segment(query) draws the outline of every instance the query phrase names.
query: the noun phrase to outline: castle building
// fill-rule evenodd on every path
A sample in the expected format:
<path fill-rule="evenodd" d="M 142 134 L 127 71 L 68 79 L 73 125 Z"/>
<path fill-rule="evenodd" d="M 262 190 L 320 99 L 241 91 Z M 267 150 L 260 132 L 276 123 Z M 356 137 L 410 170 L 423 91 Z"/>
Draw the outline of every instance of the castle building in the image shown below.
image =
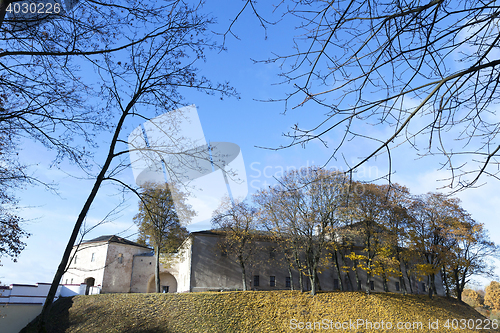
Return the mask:
<path fill-rule="evenodd" d="M 101 293 L 140 293 L 155 292 L 155 258 L 152 248 L 113 235 L 100 237 L 84 242 L 73 249 L 71 262 L 62 279 L 62 284 L 85 284 L 87 295 L 92 289 L 99 288 Z M 178 252 L 163 260 L 160 270 L 161 291 L 170 293 L 183 292 L 243 290 L 243 283 L 240 265 L 223 252 L 217 244 L 223 234 L 213 231 L 192 232 L 179 248 Z M 291 278 L 286 259 L 276 250 L 277 244 L 264 238 L 258 242 L 258 253 L 248 264 L 246 270 L 247 289 L 263 290 L 290 289 L 292 285 L 299 290 L 299 272 L 293 269 Z M 338 290 L 341 283 L 334 269 L 326 266 L 318 276 L 322 290 Z M 427 279 L 404 278 L 408 293 L 427 293 Z M 398 277 L 388 277 L 389 291 L 402 293 L 403 289 Z M 356 280 L 354 271 L 342 274 L 345 290 L 350 290 Z M 375 292 L 384 292 L 383 280 L 375 275 L 369 288 Z M 436 274 L 436 290 L 438 295 L 445 295 L 439 274 Z M 366 283 L 367 273 L 358 269 L 358 278 L 362 283 Z M 306 288 L 310 288 L 309 279 L 303 275 Z"/>

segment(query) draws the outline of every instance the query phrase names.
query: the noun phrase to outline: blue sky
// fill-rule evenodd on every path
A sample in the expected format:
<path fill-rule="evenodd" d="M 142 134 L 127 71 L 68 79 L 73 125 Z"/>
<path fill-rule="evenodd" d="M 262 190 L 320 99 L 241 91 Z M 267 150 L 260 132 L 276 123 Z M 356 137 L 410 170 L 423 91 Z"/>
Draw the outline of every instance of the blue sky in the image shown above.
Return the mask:
<path fill-rule="evenodd" d="M 275 27 L 271 26 L 267 32 L 258 26 L 257 19 L 248 12 L 240 18 L 234 29 L 240 40 L 230 36 L 225 40 L 228 51 L 208 53 L 206 63 L 199 67 L 202 73 L 214 81 L 230 81 L 240 94 L 241 99 L 228 98 L 221 101 L 218 97 L 196 92 L 185 92 L 186 104 L 195 104 L 207 141 L 226 141 L 238 144 L 243 154 L 250 194 L 257 188 L 274 182 L 273 178 L 288 168 L 324 164 L 330 156 L 332 149 L 343 133 L 338 131 L 327 133 L 328 149 L 318 142 L 311 142 L 304 148 L 297 146 L 277 151 L 261 149 L 255 146 L 276 147 L 290 142 L 281 135 L 296 123 L 306 127 L 322 120 L 326 110 L 313 105 L 309 105 L 289 111 L 283 116 L 284 104 L 278 102 L 272 103 L 258 101 L 283 97 L 291 88 L 288 84 L 277 85 L 279 69 L 277 64 L 254 64 L 252 60 L 265 60 L 275 52 L 286 54 L 290 49 L 292 36 L 296 33 L 286 21 Z M 59 169 L 49 167 L 55 154 L 36 143 L 24 141 L 20 153 L 22 161 L 32 165 L 31 172 L 45 181 L 58 183 L 58 194 L 51 193 L 40 186 L 32 187 L 17 193 L 23 208 L 22 214 L 27 220 L 24 228 L 33 235 L 26 240 L 27 246 L 15 263 L 4 257 L 0 269 L 0 280 L 3 284 L 22 283 L 51 282 L 79 212 L 93 184 L 92 180 L 80 179 L 72 176 L 84 177 L 81 171 L 73 165 L 64 162 Z M 434 191 L 443 184 L 436 181 L 449 175 L 446 171 L 439 170 L 439 160 L 432 158 L 418 159 L 417 153 L 406 144 L 393 151 L 393 181 L 408 186 L 414 195 Z M 496 220 L 500 213 L 500 196 L 497 190 L 499 184 L 492 179 L 483 178 L 484 186 L 458 193 L 464 207 L 478 221 L 485 224 L 493 240 L 500 245 L 500 228 Z M 109 234 L 132 235 L 136 232 L 132 219 L 137 212 L 137 199 L 129 194 L 125 194 L 126 201 L 111 222 L 105 223 L 86 235 L 87 239 Z M 100 191 L 87 218 L 88 225 L 98 222 L 108 214 L 123 198 L 120 187 L 107 183 Z M 213 13 L 219 21 L 212 29 L 222 33 L 243 4 L 238 1 L 210 1 L 205 10 Z M 388 169 L 386 155 L 382 155 L 362 166 L 356 177 L 360 180 L 367 181 L 385 175 Z M 368 153 L 370 146 L 353 141 L 344 151 L 346 160 L 353 165 Z M 102 163 L 110 137 L 108 132 L 99 136 L 101 147 L 96 153 L 95 160 Z M 189 226 L 191 231 L 210 228 L 209 220 Z M 390 129 L 366 126 L 365 130 L 372 134 L 382 134 Z M 332 160 L 327 167 L 347 168 L 342 160 Z M 133 184 L 132 170 L 125 170 L 120 177 Z M 123 133 L 129 134 L 137 124 L 129 124 Z"/>

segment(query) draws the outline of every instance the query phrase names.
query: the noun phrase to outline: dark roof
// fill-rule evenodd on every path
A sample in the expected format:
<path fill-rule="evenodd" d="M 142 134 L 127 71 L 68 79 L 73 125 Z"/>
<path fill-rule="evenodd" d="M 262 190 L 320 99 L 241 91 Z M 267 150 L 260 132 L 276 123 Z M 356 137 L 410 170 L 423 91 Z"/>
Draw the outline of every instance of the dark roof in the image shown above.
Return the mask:
<path fill-rule="evenodd" d="M 110 242 L 141 247 L 150 249 L 149 248 L 149 247 L 145 245 L 139 244 L 118 236 L 114 235 L 104 235 L 106 236 L 101 236 L 87 241 L 83 241 L 82 244 L 95 243 L 99 242 L 103 242 L 112 243 Z"/>
<path fill-rule="evenodd" d="M 273 241 L 275 236 L 272 232 L 264 230 L 251 230 L 252 234 L 262 241 Z M 226 231 L 219 229 L 213 229 L 209 230 L 205 230 L 193 232 L 191 232 L 191 236 L 202 235 L 221 236 L 225 236 L 226 232 Z"/>
<path fill-rule="evenodd" d="M 216 230 L 203 230 L 201 231 L 197 231 L 190 233 L 193 234 L 203 234 L 214 235 L 218 235 L 222 233 L 220 231 L 216 232 L 213 232 Z"/>
<path fill-rule="evenodd" d="M 146 256 L 144 257 L 154 256 L 154 252 L 145 252 L 143 253 L 136 254 L 133 256 Z"/>

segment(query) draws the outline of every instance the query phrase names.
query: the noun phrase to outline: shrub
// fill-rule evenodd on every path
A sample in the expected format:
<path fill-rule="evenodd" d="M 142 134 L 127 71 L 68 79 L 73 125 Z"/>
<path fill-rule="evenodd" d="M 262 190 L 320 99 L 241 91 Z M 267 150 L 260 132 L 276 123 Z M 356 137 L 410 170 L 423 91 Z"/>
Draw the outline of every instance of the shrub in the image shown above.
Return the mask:
<path fill-rule="evenodd" d="M 486 287 L 484 299 L 484 304 L 495 310 L 500 310 L 500 283 L 495 281 L 492 281 L 489 286 Z"/>
<path fill-rule="evenodd" d="M 477 307 L 482 306 L 484 302 L 484 298 L 480 295 L 480 293 L 474 290 L 470 289 L 465 289 L 463 292 L 462 296 L 462 300 L 466 303 L 472 307 Z"/>

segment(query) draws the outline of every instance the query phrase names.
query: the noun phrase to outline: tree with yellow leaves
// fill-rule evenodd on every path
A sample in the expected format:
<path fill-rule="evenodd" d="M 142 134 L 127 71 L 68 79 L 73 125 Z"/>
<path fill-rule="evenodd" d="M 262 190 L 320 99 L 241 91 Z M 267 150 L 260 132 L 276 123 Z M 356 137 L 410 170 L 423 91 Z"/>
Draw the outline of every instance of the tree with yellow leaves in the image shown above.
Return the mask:
<path fill-rule="evenodd" d="M 365 287 L 366 294 L 369 294 L 371 289 L 371 282 L 374 275 L 381 275 L 385 281 L 386 270 L 383 263 L 384 259 L 389 258 L 386 252 L 382 255 L 382 251 L 384 251 L 384 237 L 386 237 L 385 229 L 382 224 L 386 214 L 386 199 L 383 187 L 375 184 L 362 184 L 359 191 L 353 191 L 350 200 L 348 210 L 350 223 L 348 222 L 347 228 L 351 230 L 356 234 L 355 238 L 358 239 L 354 243 L 362 248 L 362 253 L 352 253 L 347 257 L 357 264 L 354 269 L 358 268 L 366 272 L 367 276 Z M 385 282 L 383 286 L 387 289 Z"/>
<path fill-rule="evenodd" d="M 478 291 L 470 289 L 464 289 L 462 295 L 463 301 L 469 305 L 473 307 L 477 307 L 482 306 L 484 302 L 484 298 Z"/>
<path fill-rule="evenodd" d="M 483 224 L 477 222 L 462 208 L 456 211 L 455 222 L 454 228 L 450 231 L 449 235 L 452 239 L 452 244 L 449 248 L 447 259 L 443 267 L 445 286 L 452 284 L 453 294 L 460 300 L 462 300 L 462 294 L 471 277 L 481 275 L 487 277 L 494 277 L 492 264 L 488 263 L 486 259 L 498 256 L 499 250 L 495 244 L 489 240 L 488 234 Z"/>
<path fill-rule="evenodd" d="M 496 281 L 491 281 L 489 285 L 485 288 L 484 304 L 495 310 L 500 310 L 500 283 Z"/>
<path fill-rule="evenodd" d="M 384 230 L 384 236 L 381 240 L 384 246 L 378 256 L 381 258 L 381 262 L 387 262 L 384 267 L 388 267 L 390 276 L 398 277 L 404 295 L 407 291 L 406 281 L 403 274 L 406 274 L 409 282 L 409 268 L 410 264 L 408 260 L 411 255 L 410 251 L 405 246 L 408 240 L 407 229 L 409 223 L 411 223 L 411 217 L 407 211 L 411 203 L 411 195 L 408 188 L 397 184 L 391 184 L 389 185 L 380 185 L 381 193 L 385 195 L 385 201 L 382 202 L 384 209 L 383 213 L 385 218 L 381 219 L 381 224 Z M 410 290 L 412 288 L 410 283 Z"/>
<path fill-rule="evenodd" d="M 416 265 L 416 271 L 418 276 L 427 276 L 429 284 L 428 290 L 428 294 L 430 298 L 437 293 L 435 282 L 436 276 L 450 259 L 450 248 L 455 245 L 455 240 L 452 234 L 457 226 L 457 212 L 460 211 L 459 200 L 455 198 L 449 198 L 442 194 L 438 193 L 430 193 L 415 198 L 410 208 L 413 220 L 408 228 L 409 244 L 411 250 L 413 250 L 419 260 L 419 264 Z"/>
<path fill-rule="evenodd" d="M 187 229 L 181 225 L 181 221 L 189 221 L 195 213 L 185 201 L 186 195 L 178 190 L 174 184 L 163 184 L 147 183 L 142 186 L 142 191 L 140 194 L 139 211 L 134 217 L 134 223 L 138 226 L 139 232 L 138 242 L 152 246 L 155 252 L 155 284 L 157 293 L 161 292 L 160 287 L 160 253 L 170 253 L 177 250 L 188 234 Z"/>

